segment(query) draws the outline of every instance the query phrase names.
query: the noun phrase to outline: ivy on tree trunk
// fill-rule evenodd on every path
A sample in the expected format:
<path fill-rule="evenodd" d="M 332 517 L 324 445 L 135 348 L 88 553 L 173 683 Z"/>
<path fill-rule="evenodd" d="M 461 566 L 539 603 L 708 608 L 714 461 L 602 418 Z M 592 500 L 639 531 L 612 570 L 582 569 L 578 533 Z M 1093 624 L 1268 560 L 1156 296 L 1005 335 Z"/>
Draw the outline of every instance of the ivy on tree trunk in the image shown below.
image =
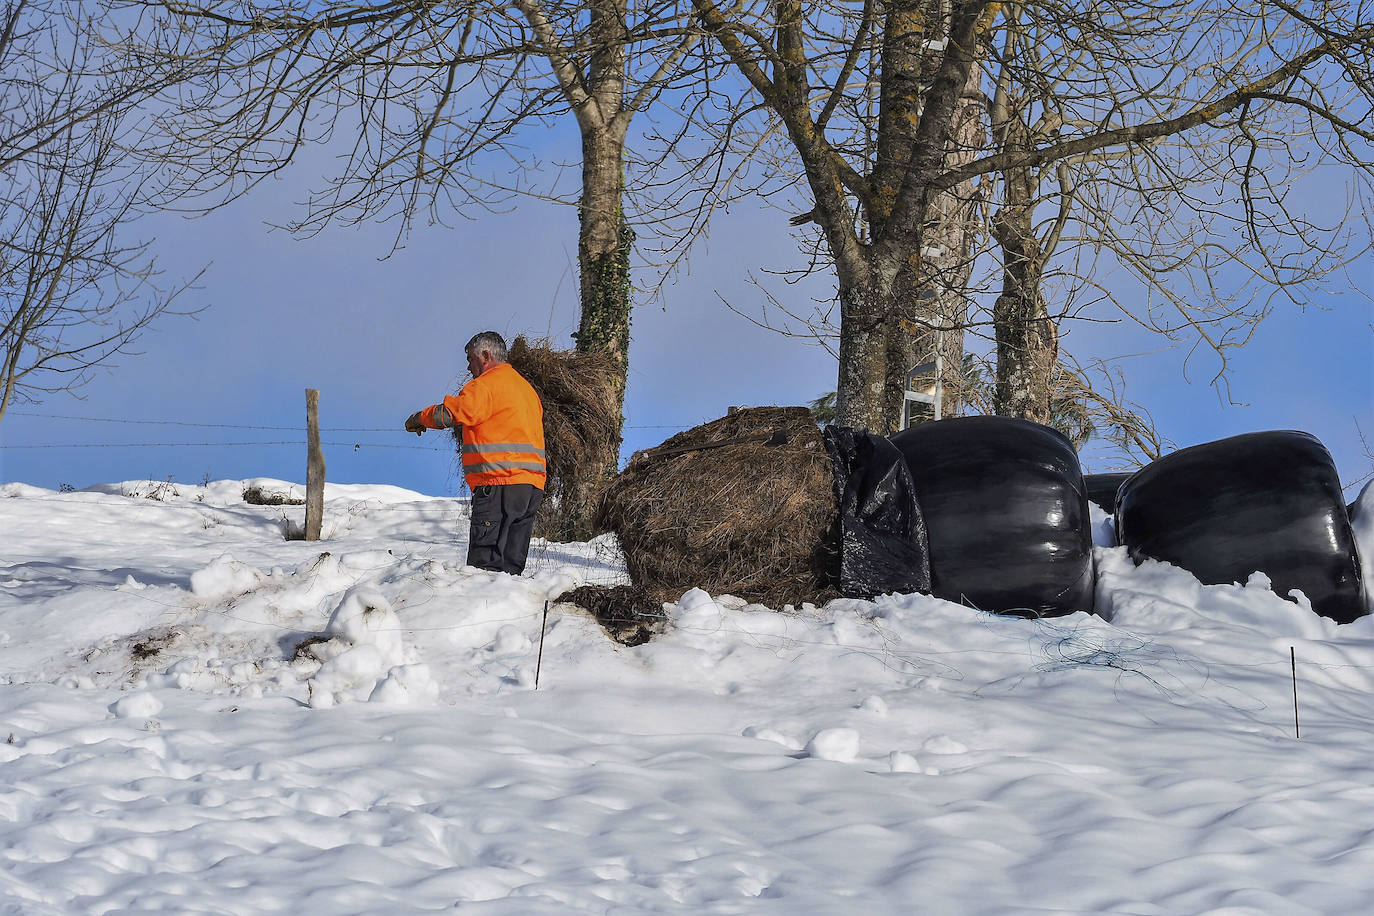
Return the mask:
<path fill-rule="evenodd" d="M 583 129 L 583 189 L 579 211 L 580 323 L 574 335 L 578 352 L 607 356 L 615 366 L 614 410 L 623 413 L 633 299 L 630 262 L 635 236 L 624 215 L 623 133 L 614 129 L 590 127 Z M 600 450 L 587 458 L 574 478 L 561 481 L 563 530 L 559 534 L 567 539 L 585 540 L 596 534 L 594 520 L 600 493 L 618 471 L 621 437 L 619 428 L 613 440 L 602 443 Z"/>

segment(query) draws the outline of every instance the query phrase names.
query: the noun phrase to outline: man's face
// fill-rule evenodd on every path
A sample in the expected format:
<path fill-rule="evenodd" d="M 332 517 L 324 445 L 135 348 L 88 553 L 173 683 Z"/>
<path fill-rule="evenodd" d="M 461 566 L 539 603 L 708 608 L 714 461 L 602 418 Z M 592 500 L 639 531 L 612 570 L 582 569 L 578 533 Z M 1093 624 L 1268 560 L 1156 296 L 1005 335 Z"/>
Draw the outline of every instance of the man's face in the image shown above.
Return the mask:
<path fill-rule="evenodd" d="M 467 359 L 467 365 L 472 378 L 478 377 L 481 373 L 484 366 L 481 354 L 469 348 L 465 351 Z"/>

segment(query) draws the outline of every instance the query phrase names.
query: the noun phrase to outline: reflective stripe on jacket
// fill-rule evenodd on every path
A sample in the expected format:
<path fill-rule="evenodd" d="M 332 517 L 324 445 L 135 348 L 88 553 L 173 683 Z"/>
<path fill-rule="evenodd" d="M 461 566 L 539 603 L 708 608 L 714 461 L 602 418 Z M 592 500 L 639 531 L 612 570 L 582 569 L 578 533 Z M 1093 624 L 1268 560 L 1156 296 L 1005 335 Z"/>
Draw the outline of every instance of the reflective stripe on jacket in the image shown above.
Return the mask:
<path fill-rule="evenodd" d="M 446 396 L 442 403 L 425 408 L 419 415 L 420 422 L 430 428 L 463 427 L 462 463 L 468 486 L 529 483 L 543 490 L 546 481 L 545 447 L 542 406 L 534 389 L 509 363 L 497 363 L 465 385 L 458 395 Z"/>

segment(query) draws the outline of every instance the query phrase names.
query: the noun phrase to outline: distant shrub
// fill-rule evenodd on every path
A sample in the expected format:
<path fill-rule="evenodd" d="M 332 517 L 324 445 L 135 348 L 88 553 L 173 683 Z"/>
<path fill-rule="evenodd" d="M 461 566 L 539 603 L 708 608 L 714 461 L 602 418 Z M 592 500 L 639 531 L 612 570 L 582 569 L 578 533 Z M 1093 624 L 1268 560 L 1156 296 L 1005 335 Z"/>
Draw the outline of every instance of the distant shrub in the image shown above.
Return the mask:
<path fill-rule="evenodd" d="M 305 504 L 305 499 L 292 497 L 288 492 L 277 490 L 268 490 L 258 485 L 254 485 L 244 488 L 242 496 L 245 503 L 255 505 L 276 506 L 287 505 L 296 506 Z"/>
<path fill-rule="evenodd" d="M 126 486 L 123 490 L 123 496 L 130 498 L 144 498 L 161 501 L 182 496 L 173 482 L 173 476 L 169 475 L 164 481 L 157 481 L 150 478 L 147 482 L 145 490 L 142 485 Z"/>

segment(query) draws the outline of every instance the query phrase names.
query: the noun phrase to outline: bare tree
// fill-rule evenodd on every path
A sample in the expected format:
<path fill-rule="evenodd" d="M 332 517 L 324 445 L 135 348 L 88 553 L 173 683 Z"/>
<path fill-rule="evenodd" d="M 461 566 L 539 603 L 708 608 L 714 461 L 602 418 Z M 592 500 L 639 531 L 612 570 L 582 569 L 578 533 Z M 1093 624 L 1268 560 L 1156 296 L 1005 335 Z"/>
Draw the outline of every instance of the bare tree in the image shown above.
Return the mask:
<path fill-rule="evenodd" d="M 1003 411 L 1043 416 L 1064 305 L 1047 303 L 1043 284 L 1049 238 L 1094 247 L 1148 282 L 1151 300 L 1121 305 L 1128 318 L 1167 334 L 1192 337 L 1218 354 L 1242 341 L 1275 287 L 1294 296 L 1359 252 L 1300 212 L 1273 178 L 1312 150 L 1365 182 L 1370 172 L 1372 24 L 1366 3 L 1351 2 L 1215 4 L 1110 0 L 1071 5 L 905 0 L 876 4 L 719 3 L 693 0 L 697 16 L 779 127 L 816 207 L 811 211 L 836 274 L 840 319 L 839 422 L 881 430 L 893 428 L 900 405 L 893 397 L 905 367 L 887 341 L 901 330 L 971 322 L 940 307 L 938 281 L 927 268 L 931 253 L 942 248 L 939 196 L 991 200 L 1004 282 L 993 319 L 1004 347 Z M 991 140 L 981 145 L 961 139 L 962 104 L 975 94 L 991 100 Z M 1206 288 L 1220 266 L 1239 263 L 1255 275 L 1253 302 Z M 1162 277 L 1184 268 L 1209 296 L 1193 298 Z M 1326 262 L 1316 266 L 1291 256 L 1317 239 L 1328 242 Z M 867 81 L 851 79 L 866 48 L 877 48 Z M 1044 227 L 1034 207 L 1051 195 L 1061 207 Z M 1245 237 L 1244 246 L 1217 247 L 1217 238 L 1234 230 Z M 1199 211 L 1199 195 L 1221 191 L 1217 204 Z M 864 100 L 877 79 L 877 117 Z M 1059 186 L 1042 192 L 1051 175 Z"/>
<path fill-rule="evenodd" d="M 0 420 L 13 402 L 31 403 L 52 392 L 77 390 L 132 345 L 154 320 L 165 314 L 188 285 L 161 287 L 147 243 L 124 241 L 144 186 L 122 145 L 128 134 L 129 105 L 144 91 L 117 80 L 92 80 L 87 69 L 92 49 L 74 33 L 64 33 L 62 11 L 45 4 L 13 3 L 4 6 L 0 27 Z"/>
<path fill-rule="evenodd" d="M 1295 186 L 1316 159 L 1341 183 L 1369 187 L 1370 94 L 1368 72 L 1342 74 L 1341 65 L 1370 53 L 1369 27 L 1355 22 L 1349 4 L 1307 5 L 1324 26 L 1271 5 L 1231 6 L 1221 12 L 1180 2 L 1134 11 L 1066 43 L 1062 23 L 1030 5 L 1009 4 L 1004 14 L 991 110 L 992 143 L 1005 165 L 992 191 L 999 207 L 991 220 L 1005 279 L 993 311 L 998 353 L 998 412 L 1038 419 L 1049 409 L 1060 322 L 1080 313 L 1079 294 L 1114 306 L 1120 317 L 1211 355 L 1212 383 L 1225 390 L 1228 352 L 1242 345 L 1279 299 L 1302 304 L 1369 248 L 1370 234 L 1349 231 L 1351 206 L 1305 207 Z M 1160 134 L 1144 144 L 1113 145 L 1035 164 L 1035 150 L 1052 146 L 1094 111 L 1135 110 L 1153 113 L 1143 129 L 1211 94 L 1219 74 L 1247 92 L 1285 66 L 1275 61 L 1299 61 L 1323 40 L 1349 53 L 1315 60 L 1271 90 L 1237 104 L 1227 97 L 1203 121 Z M 1145 291 L 1145 296 L 1122 295 L 1099 276 L 1112 274 Z M 1194 59 L 1193 46 L 1211 44 L 1215 53 Z M 1046 300 L 1049 279 L 1057 288 L 1052 307 Z M 1299 102 L 1305 92 L 1321 104 Z"/>
<path fill-rule="evenodd" d="M 1065 190 L 1059 195 L 1057 213 L 1046 239 L 1037 234 L 1036 206 L 1040 201 L 1040 177 L 1037 170 L 1024 164 L 1006 167 L 999 176 L 1001 186 L 998 205 L 991 221 L 991 233 L 1000 252 L 1002 284 L 994 303 L 992 317 L 996 347 L 996 369 L 993 412 L 1048 424 L 1051 420 L 1055 374 L 1060 365 L 1057 321 L 1050 315 L 1042 287 L 1045 264 L 1072 208 L 1072 194 Z M 1027 122 L 1042 101 L 1014 79 L 1029 68 L 1017 69 L 1028 44 L 1018 24 L 1018 8 L 1007 10 L 1008 27 L 1004 31 L 995 87 L 990 101 L 991 147 L 1000 151 L 1023 153 L 1033 147 L 1036 128 Z M 1058 163 L 1061 185 L 1066 179 L 1063 163 Z"/>
<path fill-rule="evenodd" d="M 837 422 L 885 431 L 893 430 L 901 415 L 908 368 L 934 351 L 937 336 L 943 338 L 947 364 L 958 369 L 967 319 L 970 227 L 974 188 L 971 180 L 936 189 L 912 177 L 946 164 L 973 162 L 982 146 L 982 106 L 976 91 L 983 29 L 975 19 L 952 24 L 938 0 L 897 0 L 887 3 L 751 3 L 727 8 L 709 0 L 693 0 L 698 19 L 777 124 L 783 147 L 790 153 L 814 206 L 799 219 L 816 223 L 823 259 L 835 268 L 839 314 Z M 967 39 L 951 53 L 951 36 Z"/>
<path fill-rule="evenodd" d="M 501 208 L 521 194 L 575 203 L 579 217 L 580 321 L 575 337 L 578 351 L 605 355 L 619 366 L 616 412 L 623 408 L 633 299 L 631 260 L 636 235 L 627 208 L 627 142 L 631 120 L 669 86 L 697 35 L 680 27 L 678 6 L 670 0 L 539 0 L 436 2 L 177 2 L 173 0 L 107 0 L 106 40 L 126 53 L 129 69 L 162 73 L 178 81 L 159 125 L 160 142 L 144 145 L 155 161 L 187 164 L 184 183 L 171 194 L 183 207 L 193 195 L 207 195 L 206 209 L 233 198 L 290 165 L 305 149 L 332 143 L 343 150 L 337 169 L 310 198 L 292 229 L 310 234 L 335 221 L 395 220 L 398 246 L 419 218 L 439 223 L 458 214 Z M 587 536 L 595 492 L 618 469 L 618 441 L 580 468 L 583 479 L 561 482 L 568 536 Z M 580 164 L 569 169 L 530 150 L 563 124 L 575 124 L 581 143 Z M 574 169 L 581 179 L 566 195 L 563 174 Z"/>

